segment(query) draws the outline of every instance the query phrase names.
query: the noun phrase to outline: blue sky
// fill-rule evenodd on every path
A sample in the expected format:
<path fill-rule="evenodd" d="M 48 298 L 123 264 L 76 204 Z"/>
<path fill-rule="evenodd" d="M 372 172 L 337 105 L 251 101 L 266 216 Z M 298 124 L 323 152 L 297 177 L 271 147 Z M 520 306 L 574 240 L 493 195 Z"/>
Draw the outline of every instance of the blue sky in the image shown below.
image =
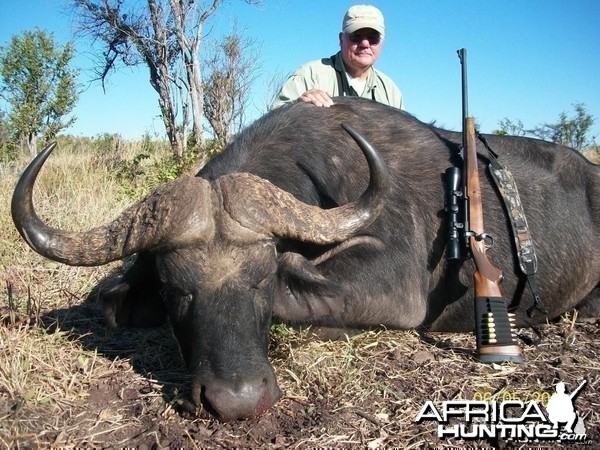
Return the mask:
<path fill-rule="evenodd" d="M 460 129 L 460 65 L 455 51 L 463 46 L 468 49 L 469 109 L 485 133 L 495 129 L 504 117 L 522 121 L 526 127 L 532 128 L 539 124 L 556 122 L 561 112 L 573 113 L 572 103 L 583 103 L 597 120 L 592 133 L 600 139 L 600 0 L 374 0 L 370 3 L 383 10 L 386 21 L 386 36 L 382 54 L 376 66 L 395 80 L 404 94 L 406 109 L 423 121 L 435 121 L 440 126 L 456 130 Z M 358 1 L 334 0 L 265 0 L 261 6 L 250 6 L 241 0 L 228 0 L 207 25 L 206 43 L 216 40 L 230 29 L 236 20 L 247 36 L 256 40 L 260 50 L 249 115 L 253 120 L 265 111 L 265 82 L 272 75 L 283 77 L 304 62 L 333 54 L 338 50 L 338 34 L 344 12 Z M 88 42 L 76 41 L 77 56 L 74 65 L 81 70 L 80 80 L 83 90 L 75 113 L 79 120 L 67 132 L 91 137 L 104 132 L 119 133 L 126 138 L 138 138 L 146 132 L 163 136 L 164 130 L 158 115 L 157 96 L 148 83 L 147 71 L 127 69 L 111 77 L 105 94 L 99 85 L 90 82 L 93 57 Z M 7 45 L 11 36 L 36 27 L 52 32 L 60 44 L 72 39 L 75 26 L 63 0 L 32 0 L 18 1 L 0 0 L 0 45 Z"/>

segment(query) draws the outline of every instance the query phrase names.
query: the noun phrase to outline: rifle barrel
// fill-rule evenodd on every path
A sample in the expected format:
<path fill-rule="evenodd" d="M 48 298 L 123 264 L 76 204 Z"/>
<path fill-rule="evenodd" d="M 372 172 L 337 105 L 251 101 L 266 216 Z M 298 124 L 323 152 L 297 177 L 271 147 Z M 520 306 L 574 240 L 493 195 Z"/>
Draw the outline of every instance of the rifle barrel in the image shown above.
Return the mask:
<path fill-rule="evenodd" d="M 464 48 L 457 50 L 457 51 L 461 64 L 462 95 L 462 114 L 463 124 L 468 115 L 468 94 L 467 71 L 467 50 Z"/>
<path fill-rule="evenodd" d="M 578 388 L 574 390 L 570 395 L 569 393 L 569 397 L 572 399 L 577 395 L 584 386 L 586 383 L 587 385 L 587 380 L 584 380 L 578 387 Z"/>

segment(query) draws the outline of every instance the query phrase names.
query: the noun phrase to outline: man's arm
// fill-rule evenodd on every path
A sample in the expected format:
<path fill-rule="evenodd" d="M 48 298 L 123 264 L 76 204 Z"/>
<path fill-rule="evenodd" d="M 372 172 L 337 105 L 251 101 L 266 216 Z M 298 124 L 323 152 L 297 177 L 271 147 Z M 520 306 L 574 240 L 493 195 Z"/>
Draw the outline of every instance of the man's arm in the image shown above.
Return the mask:
<path fill-rule="evenodd" d="M 271 108 L 272 109 L 300 100 L 321 107 L 328 107 L 334 104 L 330 95 L 324 90 L 312 87 L 307 83 L 306 79 L 298 75 L 292 75 L 284 84 L 281 90 L 275 99 Z"/>

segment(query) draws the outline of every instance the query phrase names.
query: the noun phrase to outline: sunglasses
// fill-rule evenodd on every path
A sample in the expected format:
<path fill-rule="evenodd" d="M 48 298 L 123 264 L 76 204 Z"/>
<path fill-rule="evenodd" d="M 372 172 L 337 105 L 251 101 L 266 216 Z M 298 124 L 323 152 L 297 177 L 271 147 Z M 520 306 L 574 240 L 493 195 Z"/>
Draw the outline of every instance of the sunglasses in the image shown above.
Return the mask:
<path fill-rule="evenodd" d="M 348 34 L 348 38 L 352 43 L 357 44 L 361 43 L 365 40 L 368 40 L 369 44 L 373 46 L 377 45 L 381 42 L 382 38 L 379 33 L 371 34 L 355 32 L 355 33 Z"/>

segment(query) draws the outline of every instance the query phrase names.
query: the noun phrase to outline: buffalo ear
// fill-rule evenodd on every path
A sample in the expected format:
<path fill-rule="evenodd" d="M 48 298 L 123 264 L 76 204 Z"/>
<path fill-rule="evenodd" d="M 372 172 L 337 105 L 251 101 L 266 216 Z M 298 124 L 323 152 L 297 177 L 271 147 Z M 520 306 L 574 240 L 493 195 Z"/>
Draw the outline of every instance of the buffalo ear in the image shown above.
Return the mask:
<path fill-rule="evenodd" d="M 128 282 L 120 278 L 108 289 L 100 292 L 100 299 L 102 311 L 109 329 L 113 329 L 123 327 L 154 327 L 162 325 L 166 321 L 167 311 L 159 294 L 146 292 L 138 286 L 132 285 Z"/>
<path fill-rule="evenodd" d="M 124 311 L 123 305 L 127 306 L 126 298 L 130 287 L 128 283 L 119 280 L 115 284 L 105 291 L 101 293 L 101 308 L 106 322 L 107 328 L 112 329 L 129 325 L 129 317 L 131 313 L 131 308 L 128 307 L 129 311 Z"/>
<path fill-rule="evenodd" d="M 305 293 L 309 292 L 319 296 L 337 296 L 342 292 L 342 288 L 339 283 L 329 280 L 320 273 L 313 263 L 299 253 L 291 252 L 285 252 L 279 257 L 278 270 L 278 274 L 280 281 L 288 287 L 292 293 Z"/>

